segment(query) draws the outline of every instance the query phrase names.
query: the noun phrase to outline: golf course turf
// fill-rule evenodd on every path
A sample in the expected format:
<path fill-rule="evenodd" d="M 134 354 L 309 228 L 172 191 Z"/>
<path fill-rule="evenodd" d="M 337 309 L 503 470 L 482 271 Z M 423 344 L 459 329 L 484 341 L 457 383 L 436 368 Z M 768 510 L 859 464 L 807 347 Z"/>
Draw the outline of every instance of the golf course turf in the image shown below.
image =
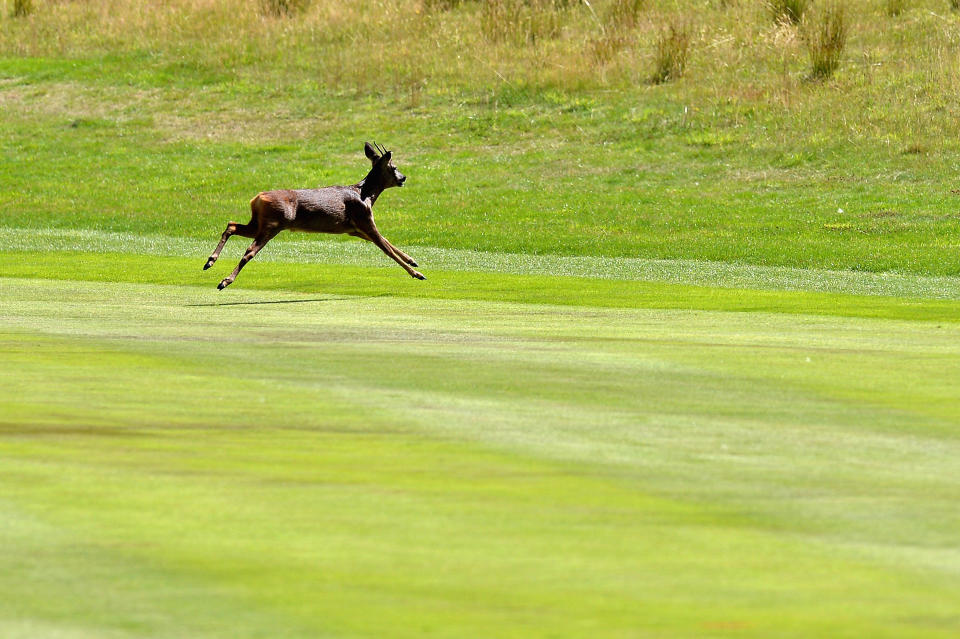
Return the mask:
<path fill-rule="evenodd" d="M 839 13 L 818 0 L 797 23 L 783 18 L 773 2 L 566 0 L 196 0 L 87 2 L 0 0 L 0 639 L 766 638 L 954 638 L 960 635 L 960 95 L 960 14 L 945 0 L 850 0 Z M 247 222 L 257 192 L 356 183 L 369 169 L 366 141 L 382 143 L 409 181 L 378 198 L 374 214 L 382 235 L 415 258 L 427 281 L 414 280 L 372 244 L 352 238 L 281 232 L 223 292 L 216 285 L 234 268 L 251 239 L 234 237 L 210 270 L 201 270 L 229 221 Z M 818 28 L 832 26 L 839 58 L 828 73 L 814 68 Z M 653 73 L 668 53 L 675 60 L 666 78 Z"/>
<path fill-rule="evenodd" d="M 470 299 L 237 288 L 228 295 L 206 287 L 100 281 L 2 278 L 2 405 L 3 547 L 18 549 L 0 558 L 2 627 L 7 636 L 456 636 L 775 636 L 950 636 L 956 623 L 958 457 L 955 379 L 960 378 L 960 325 L 954 322 L 856 317 L 858 300 L 871 314 L 872 297 L 844 296 L 846 317 L 798 313 L 788 299 L 812 294 L 780 291 L 787 312 L 644 308 L 612 308 L 568 300 L 564 306 Z M 749 292 L 717 288 L 714 304 L 749 297 Z M 506 275 L 503 286 L 542 285 Z M 333 266 L 302 266 L 313 276 Z M 405 282 L 398 268 L 384 272 Z"/>

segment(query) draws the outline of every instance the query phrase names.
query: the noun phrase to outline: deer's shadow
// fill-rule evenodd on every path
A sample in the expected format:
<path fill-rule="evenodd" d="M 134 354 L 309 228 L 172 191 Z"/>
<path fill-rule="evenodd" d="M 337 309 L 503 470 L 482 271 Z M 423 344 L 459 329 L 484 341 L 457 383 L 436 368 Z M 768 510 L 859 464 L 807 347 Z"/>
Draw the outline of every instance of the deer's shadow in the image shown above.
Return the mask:
<path fill-rule="evenodd" d="M 346 300 L 382 297 L 387 296 L 386 292 L 378 295 L 330 297 L 305 299 L 281 300 L 241 301 L 185 304 L 188 307 L 213 307 L 243 305 L 263 305 L 286 304 L 299 304 L 340 301 Z"/>

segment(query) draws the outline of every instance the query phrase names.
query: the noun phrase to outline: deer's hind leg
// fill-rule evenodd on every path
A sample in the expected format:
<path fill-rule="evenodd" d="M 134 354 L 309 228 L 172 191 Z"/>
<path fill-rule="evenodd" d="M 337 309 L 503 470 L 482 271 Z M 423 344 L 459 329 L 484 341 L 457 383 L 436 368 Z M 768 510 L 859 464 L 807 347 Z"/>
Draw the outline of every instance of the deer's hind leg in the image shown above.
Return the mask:
<path fill-rule="evenodd" d="M 203 268 L 205 270 L 209 269 L 217 260 L 227 240 L 234 234 L 245 237 L 254 238 L 258 235 L 261 222 L 261 218 L 258 208 L 262 193 L 256 196 L 250 201 L 251 215 L 250 221 L 246 224 L 241 224 L 232 221 L 228 223 L 226 228 L 221 237 L 219 244 L 211 255 Z"/>
<path fill-rule="evenodd" d="M 269 229 L 269 230 L 258 233 L 254 241 L 246 251 L 238 264 L 231 274 L 220 282 L 217 288 L 221 290 L 233 282 L 242 269 L 279 231 L 279 229 Z"/>
<path fill-rule="evenodd" d="M 246 224 L 241 224 L 231 221 L 227 225 L 216 248 L 210 256 L 203 268 L 205 270 L 209 269 L 217 260 L 226 242 L 231 236 L 236 235 L 253 238 L 256 236 L 257 226 L 251 218 L 251 222 Z"/>

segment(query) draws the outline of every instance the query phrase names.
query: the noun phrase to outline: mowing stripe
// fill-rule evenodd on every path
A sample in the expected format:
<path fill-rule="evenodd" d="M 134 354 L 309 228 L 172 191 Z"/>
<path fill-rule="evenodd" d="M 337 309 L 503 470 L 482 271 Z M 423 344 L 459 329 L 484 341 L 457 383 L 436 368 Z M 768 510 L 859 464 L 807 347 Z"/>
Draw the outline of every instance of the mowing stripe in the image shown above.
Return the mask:
<path fill-rule="evenodd" d="M 728 288 L 810 291 L 864 295 L 960 300 L 960 277 L 930 276 L 902 273 L 876 273 L 737 264 L 693 260 L 563 256 L 498 253 L 421 246 L 405 247 L 426 268 L 448 271 L 505 273 L 520 275 L 550 275 L 626 281 L 644 281 Z M 209 255 L 219 238 L 220 229 L 213 230 L 209 240 L 157 235 L 142 235 L 91 230 L 0 228 L 0 241 L 10 251 L 34 252 L 51 251 L 134 254 L 202 259 Z M 359 266 L 383 266 L 393 263 L 370 244 L 358 241 L 315 237 L 310 239 L 289 239 L 281 235 L 257 256 L 257 260 L 292 263 L 320 263 Z M 235 238 L 227 245 L 222 259 L 235 262 L 248 242 L 245 238 Z"/>
<path fill-rule="evenodd" d="M 617 308 L 686 309 L 915 320 L 949 323 L 960 322 L 960 301 L 895 297 L 863 296 L 816 292 L 714 288 L 657 282 L 604 280 L 591 278 L 432 270 L 423 268 L 429 279 L 425 282 L 411 279 L 395 265 L 380 268 L 326 264 L 300 264 L 251 262 L 237 282 L 222 293 L 214 288 L 233 263 L 219 264 L 209 271 L 200 270 L 204 260 L 119 254 L 37 252 L 0 254 L 0 277 L 200 286 L 210 288 L 210 304 L 229 304 L 237 298 L 232 292 L 243 289 L 282 290 L 325 295 L 386 296 L 401 298 L 489 301 L 566 306 Z"/>

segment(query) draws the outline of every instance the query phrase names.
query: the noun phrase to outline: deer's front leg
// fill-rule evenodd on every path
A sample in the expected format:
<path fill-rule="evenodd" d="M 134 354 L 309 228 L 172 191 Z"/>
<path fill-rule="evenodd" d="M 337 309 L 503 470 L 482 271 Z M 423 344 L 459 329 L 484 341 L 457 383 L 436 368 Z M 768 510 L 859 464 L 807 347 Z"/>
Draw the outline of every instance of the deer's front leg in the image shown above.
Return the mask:
<path fill-rule="evenodd" d="M 358 228 L 356 235 L 370 241 L 376 245 L 387 255 L 402 267 L 413 277 L 420 280 L 426 280 L 425 276 L 412 268 L 409 262 L 404 260 L 399 253 L 385 237 L 381 235 L 375 225 L 371 220 L 365 228 Z"/>
<path fill-rule="evenodd" d="M 417 267 L 418 263 L 410 256 L 395 246 L 385 237 L 381 236 L 383 239 L 396 254 L 407 264 L 413 267 Z M 373 242 L 373 239 L 366 234 L 359 231 L 353 231 L 348 234 L 368 241 Z"/>
<path fill-rule="evenodd" d="M 401 250 L 399 249 L 388 240 L 385 237 L 381 236 L 390 248 L 404 261 L 408 264 L 413 267 L 417 267 L 418 263 L 410 256 Z"/>

